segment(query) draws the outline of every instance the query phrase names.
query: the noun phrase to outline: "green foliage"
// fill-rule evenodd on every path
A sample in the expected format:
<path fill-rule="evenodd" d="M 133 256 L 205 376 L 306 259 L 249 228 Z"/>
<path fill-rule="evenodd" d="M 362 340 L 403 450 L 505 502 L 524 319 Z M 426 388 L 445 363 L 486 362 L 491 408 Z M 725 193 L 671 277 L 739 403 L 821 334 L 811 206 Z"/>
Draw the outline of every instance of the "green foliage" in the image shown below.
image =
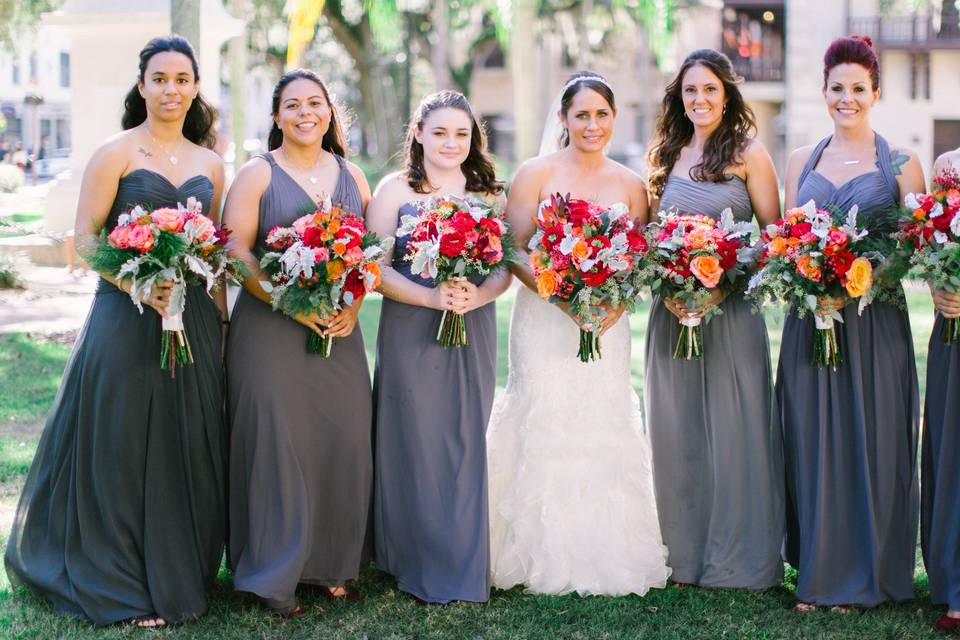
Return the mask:
<path fill-rule="evenodd" d="M 19 289 L 23 288 L 23 284 L 20 278 L 18 270 L 14 261 L 10 259 L 0 257 L 0 289 Z"/>
<path fill-rule="evenodd" d="M 0 422 L 9 420 L 30 421 L 42 419 L 53 402 L 63 370 L 70 352 L 70 347 L 58 343 L 37 341 L 22 333 L 0 334 L 0 380 L 5 381 L 0 387 Z"/>
<path fill-rule="evenodd" d="M 64 0 L 0 0 L 0 45 L 9 50 L 13 50 L 19 35 L 26 29 L 31 29 L 36 26 L 42 14 L 54 10 L 62 4 Z"/>

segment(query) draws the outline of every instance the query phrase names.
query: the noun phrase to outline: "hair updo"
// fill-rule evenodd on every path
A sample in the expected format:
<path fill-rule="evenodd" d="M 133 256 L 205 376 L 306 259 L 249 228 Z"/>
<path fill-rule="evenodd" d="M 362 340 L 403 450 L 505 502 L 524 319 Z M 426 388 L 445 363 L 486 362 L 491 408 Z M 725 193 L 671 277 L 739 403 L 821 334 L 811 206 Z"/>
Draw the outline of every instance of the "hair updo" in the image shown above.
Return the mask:
<path fill-rule="evenodd" d="M 865 68 L 870 75 L 873 92 L 880 88 L 880 70 L 878 58 L 874 50 L 872 41 L 868 35 L 851 35 L 851 36 L 838 38 L 831 43 L 824 56 L 824 87 L 825 89 L 830 71 L 835 67 L 841 64 L 857 64 Z"/>
<path fill-rule="evenodd" d="M 584 89 L 589 89 L 599 94 L 608 104 L 612 110 L 616 110 L 615 100 L 613 90 L 603 77 L 593 71 L 581 70 L 572 75 L 568 80 L 561 97 L 560 112 L 565 117 L 570 109 L 576 95 Z M 560 149 L 566 147 L 570 144 L 569 131 L 565 126 L 559 140 Z"/>

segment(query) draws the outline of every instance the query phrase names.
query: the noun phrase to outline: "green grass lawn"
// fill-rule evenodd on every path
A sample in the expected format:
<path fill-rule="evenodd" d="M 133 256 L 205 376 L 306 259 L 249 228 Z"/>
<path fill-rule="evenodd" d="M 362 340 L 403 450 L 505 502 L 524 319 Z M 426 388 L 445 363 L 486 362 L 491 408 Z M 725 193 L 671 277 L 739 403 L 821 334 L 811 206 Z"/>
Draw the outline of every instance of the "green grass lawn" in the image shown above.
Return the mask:
<path fill-rule="evenodd" d="M 338 604 L 305 593 L 301 601 L 309 607 L 308 616 L 283 623 L 262 612 L 254 603 L 232 591 L 229 575 L 224 569 L 210 597 L 210 616 L 179 629 L 143 631 L 119 627 L 101 629 L 52 615 L 48 605 L 21 588 L 12 591 L 4 576 L 0 577 L 0 639 L 176 637 L 204 640 L 314 638 L 506 638 L 617 638 L 686 639 L 699 638 L 859 638 L 868 639 L 941 638 L 930 626 L 939 614 L 927 600 L 926 577 L 918 560 L 914 601 L 843 616 L 825 611 L 799 615 L 792 612 L 796 577 L 790 569 L 781 586 L 759 593 L 735 590 L 664 589 L 651 591 L 646 597 L 600 598 L 560 597 L 525 595 L 521 590 L 495 591 L 489 603 L 481 605 L 459 603 L 443 607 L 421 607 L 397 591 L 389 576 L 372 568 L 365 571 L 356 586 L 368 597 L 361 603 Z M 24 335 L 0 336 L 0 417 L 27 420 L 40 420 L 52 400 L 68 352 L 64 346 L 35 342 Z M 4 544 L 12 510 L 37 443 L 37 437 L 0 437 L 0 544 Z M 922 392 L 927 344 L 933 319 L 926 290 L 909 290 L 908 295 Z M 513 294 L 509 293 L 498 306 L 499 343 L 498 390 L 502 390 L 506 376 L 509 317 Z M 642 391 L 643 347 L 647 306 L 633 320 L 632 380 L 638 393 Z M 364 304 L 361 322 L 372 367 L 380 300 L 374 296 Z M 782 318 L 772 311 L 768 316 L 774 363 L 778 354 Z M 602 544 L 603 540 L 584 540 L 583 544 Z"/>

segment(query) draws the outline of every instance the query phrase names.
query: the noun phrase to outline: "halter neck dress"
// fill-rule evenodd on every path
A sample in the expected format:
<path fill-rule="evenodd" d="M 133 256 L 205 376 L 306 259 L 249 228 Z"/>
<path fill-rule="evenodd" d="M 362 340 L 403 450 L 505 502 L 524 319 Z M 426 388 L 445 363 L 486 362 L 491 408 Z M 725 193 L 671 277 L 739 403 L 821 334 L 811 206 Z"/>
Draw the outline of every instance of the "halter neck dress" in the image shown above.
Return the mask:
<path fill-rule="evenodd" d="M 788 493 L 786 558 L 798 571 L 797 600 L 818 605 L 857 605 L 871 607 L 888 600 L 905 600 L 913 597 L 913 572 L 918 519 L 917 442 L 919 415 L 918 383 L 908 312 L 892 303 L 875 301 L 858 316 L 856 303 L 845 307 L 836 329 L 843 360 L 837 370 L 810 365 L 815 320 L 789 313 L 784 326 L 776 389 L 783 429 Z M 819 142 L 799 177 L 798 204 L 814 200 L 819 209 L 835 207 L 844 212 L 856 203 L 861 217 L 884 214 L 899 203 L 899 191 L 886 140 L 876 134 L 877 169 L 837 186 L 814 169 L 831 137 Z"/>

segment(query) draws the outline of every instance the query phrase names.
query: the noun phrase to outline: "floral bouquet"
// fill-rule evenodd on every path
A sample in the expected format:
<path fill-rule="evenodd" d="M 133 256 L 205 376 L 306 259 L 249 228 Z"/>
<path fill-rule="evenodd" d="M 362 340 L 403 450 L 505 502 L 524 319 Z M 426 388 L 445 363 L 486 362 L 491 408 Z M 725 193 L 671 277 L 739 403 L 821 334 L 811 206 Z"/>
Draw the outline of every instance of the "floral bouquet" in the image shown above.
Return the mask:
<path fill-rule="evenodd" d="M 214 224 L 212 220 L 201 213 L 201 204 L 194 198 L 189 198 L 185 207 L 178 203 L 177 208 L 161 208 L 150 211 L 140 206 L 120 215 L 117 224 L 109 234 L 104 231 L 86 258 L 91 268 L 109 274 L 119 280 L 131 278 L 130 297 L 142 314 L 142 302 L 148 299 L 152 288 L 158 281 L 169 280 L 174 282 L 167 310 L 168 317 L 162 318 L 161 367 L 168 370 L 174 378 L 176 366 L 194 362 L 182 315 L 186 304 L 186 284 L 199 282 L 204 284 L 209 295 L 224 275 L 239 283 L 246 271 L 241 261 L 229 257 L 226 250 L 229 230 Z"/>
<path fill-rule="evenodd" d="M 703 352 L 701 322 L 723 311 L 715 305 L 703 317 L 694 314 L 709 299 L 713 291 L 721 287 L 734 288 L 754 263 L 754 252 L 748 239 L 755 228 L 752 222 L 736 222 L 730 209 L 724 209 L 719 220 L 703 215 L 660 212 L 658 221 L 647 226 L 648 249 L 644 258 L 644 267 L 637 274 L 651 289 L 665 297 L 682 301 L 691 314 L 680 319 L 681 329 L 674 352 L 674 359 L 701 359 Z"/>
<path fill-rule="evenodd" d="M 908 194 L 905 199 L 906 214 L 896 235 L 899 248 L 909 256 L 910 275 L 929 282 L 933 288 L 955 292 L 960 291 L 960 175 L 953 169 L 947 169 L 933 179 L 932 194 Z M 944 323 L 942 333 L 943 342 L 949 345 L 960 341 L 960 321 L 950 318 Z"/>
<path fill-rule="evenodd" d="M 513 251 L 506 222 L 492 207 L 475 198 L 464 199 L 448 196 L 433 196 L 417 203 L 418 215 L 403 215 L 397 233 L 398 237 L 410 236 L 404 260 L 411 262 L 411 271 L 438 284 L 455 277 L 487 276 L 498 269 L 507 266 L 513 259 Z M 444 347 L 461 347 L 469 345 L 463 314 L 444 310 L 436 340 Z"/>
<path fill-rule="evenodd" d="M 875 270 L 884 260 L 883 254 L 873 249 L 865 240 L 870 232 L 857 221 L 858 208 L 855 204 L 844 217 L 817 208 L 811 200 L 802 207 L 789 210 L 782 219 L 764 229 L 758 243 L 760 251 L 760 268 L 750 281 L 746 295 L 760 305 L 766 300 L 785 303 L 796 309 L 799 317 L 813 312 L 816 329 L 811 363 L 818 367 L 830 366 L 835 370 L 842 360 L 834 326 L 834 322 L 842 322 L 842 316 L 835 310 L 825 313 L 817 307 L 819 299 L 825 296 L 837 297 L 846 296 L 859 299 L 858 314 L 873 300 L 875 294 L 874 281 Z"/>
<path fill-rule="evenodd" d="M 642 233 L 634 228 L 634 223 L 625 205 L 620 204 L 606 208 L 556 193 L 541 205 L 535 219 L 536 229 L 529 243 L 530 261 L 541 297 L 554 304 L 569 305 L 571 315 L 576 318 L 581 328 L 578 356 L 583 363 L 602 356 L 599 337 L 600 321 L 605 315 L 604 307 L 633 306 L 638 291 L 630 276 L 639 254 L 646 250 L 646 241 Z"/>
<path fill-rule="evenodd" d="M 291 316 L 316 312 L 322 317 L 328 317 L 377 288 L 382 280 L 378 261 L 393 242 L 391 238 L 381 242 L 374 233 L 368 231 L 360 217 L 333 206 L 328 197 L 318 210 L 296 219 L 291 226 L 277 226 L 269 231 L 266 238 L 267 251 L 261 256 L 260 267 L 270 277 L 271 282 L 261 281 L 261 286 L 270 294 L 273 308 Z M 309 353 L 319 354 L 325 358 L 330 356 L 333 338 L 310 331 L 307 346 Z"/>

